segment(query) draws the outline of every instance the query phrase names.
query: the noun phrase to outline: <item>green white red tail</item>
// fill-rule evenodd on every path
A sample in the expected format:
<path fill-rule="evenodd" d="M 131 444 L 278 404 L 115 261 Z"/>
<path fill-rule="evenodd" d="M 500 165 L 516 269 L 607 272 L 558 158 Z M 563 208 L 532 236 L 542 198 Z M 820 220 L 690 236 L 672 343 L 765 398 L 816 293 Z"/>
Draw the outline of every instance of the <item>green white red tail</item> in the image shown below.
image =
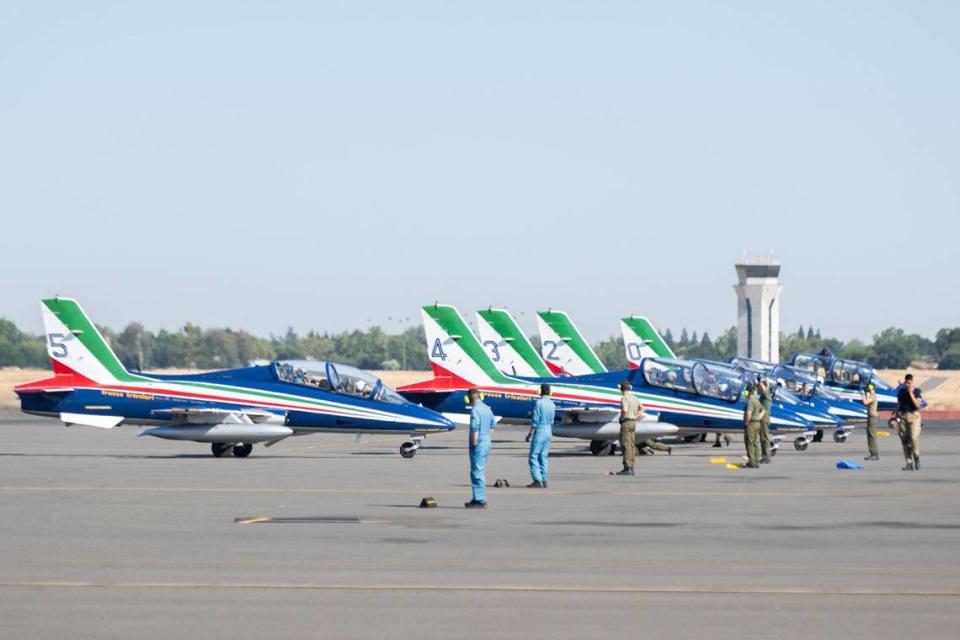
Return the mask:
<path fill-rule="evenodd" d="M 76 300 L 68 298 L 43 299 L 41 308 L 45 329 L 47 349 L 55 373 L 77 375 L 100 384 L 143 381 L 149 379 L 129 373 L 116 356 L 97 329 L 84 312 Z"/>
<path fill-rule="evenodd" d="M 451 383 L 462 382 L 476 386 L 512 383 L 492 361 L 455 307 L 438 304 L 422 307 L 421 311 L 423 318 L 428 353 L 436 379 L 449 378 Z"/>
<path fill-rule="evenodd" d="M 582 375 L 607 372 L 605 367 L 566 313 L 551 310 L 538 312 L 538 327 L 543 359 L 552 372 L 559 375 Z"/>
<path fill-rule="evenodd" d="M 648 357 L 676 358 L 674 353 L 646 317 L 638 316 L 629 316 L 621 319 L 620 326 L 627 360 L 632 368 L 638 368 L 642 359 Z"/>
<path fill-rule="evenodd" d="M 507 310 L 490 308 L 476 312 L 477 326 L 480 339 L 485 350 L 497 367 L 508 375 L 530 377 L 550 377 L 554 375 L 550 370 Z"/>

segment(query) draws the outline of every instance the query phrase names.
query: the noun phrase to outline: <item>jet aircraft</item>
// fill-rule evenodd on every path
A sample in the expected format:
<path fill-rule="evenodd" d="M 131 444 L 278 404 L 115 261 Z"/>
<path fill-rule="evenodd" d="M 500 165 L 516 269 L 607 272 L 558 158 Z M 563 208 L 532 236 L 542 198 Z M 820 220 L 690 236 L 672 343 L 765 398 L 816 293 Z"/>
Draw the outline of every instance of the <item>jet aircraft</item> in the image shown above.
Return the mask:
<path fill-rule="evenodd" d="M 125 368 L 76 301 L 68 298 L 43 299 L 42 310 L 48 351 L 54 372 L 53 377 L 15 387 L 23 412 L 58 418 L 66 425 L 82 425 L 105 428 L 126 424 L 149 426 L 141 435 L 209 443 L 214 456 L 249 457 L 255 442 L 270 446 L 288 437 L 318 432 L 365 433 L 401 433 L 411 436 L 399 449 L 402 457 L 413 458 L 426 434 L 453 430 L 456 424 L 443 416 L 409 402 L 372 375 L 350 366 L 314 361 L 278 361 L 265 365 L 188 375 L 166 375 L 131 372 Z"/>
<path fill-rule="evenodd" d="M 618 383 L 624 379 L 630 380 L 638 397 L 652 416 L 657 415 L 661 423 L 638 423 L 638 432 L 644 427 L 643 437 L 742 429 L 744 376 L 727 365 L 648 358 L 639 370 L 586 375 L 564 378 L 514 377 L 504 374 L 490 359 L 454 307 L 433 305 L 422 308 L 428 351 L 434 371 L 434 379 L 397 388 L 406 398 L 445 413 L 467 413 L 463 398 L 466 389 L 475 386 L 484 392 L 494 413 L 508 421 L 527 422 L 541 383 L 551 384 L 563 422 L 554 429 L 554 434 L 590 439 L 592 452 L 609 451 L 610 442 L 619 437 L 619 425 L 615 422 L 619 401 Z M 788 410 L 775 410 L 772 422 L 775 428 L 808 431 L 812 423 Z M 610 421 L 604 429 L 596 428 L 598 406 L 608 408 L 602 419 Z M 672 428 L 656 433 L 656 425 L 665 423 Z M 583 427 L 586 420 L 593 420 L 595 426 Z"/>

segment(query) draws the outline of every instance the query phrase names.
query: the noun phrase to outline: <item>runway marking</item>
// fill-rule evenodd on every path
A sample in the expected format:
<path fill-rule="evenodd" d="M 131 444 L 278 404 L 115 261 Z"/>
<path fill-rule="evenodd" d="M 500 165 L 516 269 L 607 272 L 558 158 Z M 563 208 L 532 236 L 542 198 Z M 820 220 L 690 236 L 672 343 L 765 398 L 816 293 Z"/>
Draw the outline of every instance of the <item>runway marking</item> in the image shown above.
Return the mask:
<path fill-rule="evenodd" d="M 420 557 L 408 560 L 379 557 L 375 559 L 338 558 L 326 560 L 286 560 L 170 559 L 130 556 L 18 556 L 17 560 L 37 563 L 54 562 L 64 564 L 109 564 L 167 566 L 260 567 L 282 567 L 286 566 L 349 569 L 365 568 L 400 569 L 429 567 L 462 569 L 500 567 L 531 569 L 551 569 L 602 568 L 631 570 L 638 568 L 647 570 L 687 572 L 693 570 L 716 572 L 782 572 L 797 571 L 823 573 L 887 573 L 933 575 L 951 575 L 960 573 L 960 566 L 912 566 L 824 565 L 804 563 L 799 565 L 762 563 L 706 564 L 702 562 L 653 562 L 648 559 L 599 561 L 593 559 L 583 560 L 571 559 L 534 561 L 511 559 L 506 560 Z"/>
<path fill-rule="evenodd" d="M 8 486 L 0 486 L 0 491 L 15 492 L 159 492 L 182 493 L 307 494 L 348 495 L 358 494 L 381 495 L 403 495 L 412 493 L 421 489 L 330 489 L 296 488 L 232 487 L 145 487 L 61 486 Z M 535 492 L 512 489 L 497 489 L 490 486 L 497 498 L 518 497 L 533 497 L 537 499 L 566 496 L 594 496 L 600 494 L 607 496 L 668 497 L 787 497 L 854 498 L 877 497 L 875 492 L 844 493 L 837 491 L 818 493 L 803 491 L 768 491 L 742 492 L 743 486 L 750 481 L 746 478 L 738 491 L 660 491 L 653 490 L 639 491 L 603 491 L 593 488 L 582 491 L 565 491 L 553 489 Z M 912 499 L 941 499 L 941 495 L 930 492 L 919 494 L 911 492 L 896 494 L 885 492 L 882 497 L 908 497 Z M 448 490 L 430 490 L 433 495 L 469 495 L 469 487 Z"/>
<path fill-rule="evenodd" d="M 288 590 L 345 591 L 392 591 L 396 592 L 417 591 L 570 593 L 655 594 L 755 594 L 778 595 L 857 596 L 960 597 L 960 590 L 839 588 L 768 587 L 739 587 L 735 586 L 715 587 L 673 586 L 656 587 L 620 586 L 531 585 L 527 584 L 501 585 L 443 584 L 432 583 L 416 584 L 382 583 L 297 583 L 245 582 L 104 582 L 68 581 L 2 581 L 0 588 L 127 589 Z"/>
<path fill-rule="evenodd" d="M 318 516 L 270 517 L 262 516 L 264 517 L 244 518 L 234 518 L 234 524 L 261 524 L 265 523 L 286 524 L 391 524 L 391 520 L 379 518 L 366 518 L 343 516 Z"/>
<path fill-rule="evenodd" d="M 36 563 L 54 562 L 65 564 L 113 564 L 154 566 L 265 567 L 312 567 L 330 569 L 385 569 L 434 568 L 461 569 L 501 567 L 513 569 L 592 569 L 601 568 L 633 570 L 637 569 L 669 571 L 758 572 L 762 573 L 815 570 L 819 573 L 885 573 L 931 575 L 952 575 L 960 573 L 960 566 L 937 565 L 920 567 L 911 565 L 893 566 L 840 565 L 834 564 L 780 564 L 760 563 L 706 564 L 702 562 L 652 562 L 648 559 L 603 561 L 594 559 L 580 560 L 568 558 L 560 560 L 507 560 L 458 558 L 454 559 L 422 557 L 408 559 L 388 558 L 363 559 L 351 558 L 324 560 L 215 560 L 192 558 L 184 560 L 128 556 L 17 556 L 18 560 Z"/>

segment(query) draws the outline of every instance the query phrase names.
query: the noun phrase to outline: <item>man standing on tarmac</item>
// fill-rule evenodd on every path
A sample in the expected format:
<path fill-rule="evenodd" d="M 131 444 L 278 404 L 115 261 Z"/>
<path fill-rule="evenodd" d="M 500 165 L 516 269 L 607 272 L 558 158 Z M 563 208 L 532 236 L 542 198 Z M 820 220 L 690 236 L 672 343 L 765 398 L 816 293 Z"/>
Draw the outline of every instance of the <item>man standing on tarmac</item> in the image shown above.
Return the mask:
<path fill-rule="evenodd" d="M 618 384 L 622 394 L 621 403 L 621 411 L 619 419 L 620 427 L 620 442 L 622 450 L 623 468 L 617 475 L 626 475 L 633 476 L 636 453 L 636 426 L 637 420 L 642 419 L 644 415 L 643 407 L 639 401 L 631 392 L 631 385 L 629 381 L 625 380 Z"/>
<path fill-rule="evenodd" d="M 879 460 L 879 456 L 877 440 L 877 429 L 879 425 L 878 398 L 873 384 L 867 384 L 862 394 L 862 401 L 867 410 L 867 433 L 868 455 L 865 459 L 867 461 L 875 461 Z"/>
<path fill-rule="evenodd" d="M 758 462 L 760 455 L 760 434 L 764 412 L 762 405 L 759 400 L 755 385 L 749 385 L 747 389 L 748 400 L 744 411 L 745 441 L 748 459 L 747 468 L 759 468 Z"/>
<path fill-rule="evenodd" d="M 903 468 L 904 471 L 915 471 L 920 469 L 920 438 L 922 425 L 920 415 L 922 395 L 920 389 L 914 387 L 913 374 L 907 374 L 904 379 L 904 384 L 898 392 L 898 408 L 897 413 L 900 420 L 900 435 L 906 464 Z"/>
<path fill-rule="evenodd" d="M 555 416 L 555 406 L 550 397 L 551 390 L 549 384 L 541 384 L 541 397 L 535 402 L 532 415 L 529 460 L 529 465 L 532 481 L 527 488 L 548 488 L 548 463 L 549 451 L 552 434 L 552 427 Z"/>
<path fill-rule="evenodd" d="M 491 432 L 496 421 L 489 406 L 482 402 L 479 390 L 472 387 L 468 392 L 468 398 L 472 408 L 471 413 L 468 445 L 472 491 L 473 496 L 471 501 L 465 503 L 465 508 L 486 508 L 485 487 L 485 468 L 491 445 Z"/>
<path fill-rule="evenodd" d="M 768 379 L 763 379 L 759 381 L 759 400 L 764 411 L 759 437 L 761 454 L 760 464 L 769 464 L 771 460 L 770 418 L 773 394 L 770 383 Z"/>

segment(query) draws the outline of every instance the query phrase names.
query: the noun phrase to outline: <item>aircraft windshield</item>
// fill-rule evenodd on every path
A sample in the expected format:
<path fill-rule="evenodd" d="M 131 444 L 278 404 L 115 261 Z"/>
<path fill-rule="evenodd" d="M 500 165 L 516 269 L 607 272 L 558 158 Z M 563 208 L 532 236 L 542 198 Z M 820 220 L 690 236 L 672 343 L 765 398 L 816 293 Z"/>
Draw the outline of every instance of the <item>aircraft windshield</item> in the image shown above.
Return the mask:
<path fill-rule="evenodd" d="M 645 358 L 642 365 L 642 372 L 647 383 L 653 386 L 694 393 L 696 392 L 693 383 L 691 370 L 692 364 L 686 361 L 649 358 Z"/>
<path fill-rule="evenodd" d="M 875 371 L 873 367 L 866 363 L 849 360 L 836 360 L 833 365 L 830 372 L 830 379 L 835 383 L 844 385 L 862 387 L 875 378 Z"/>
<path fill-rule="evenodd" d="M 812 354 L 801 354 L 803 353 L 794 355 L 792 363 L 793 366 L 810 372 L 818 376 L 823 368 L 822 358 L 818 355 Z"/>
<path fill-rule="evenodd" d="M 743 374 L 733 367 L 697 362 L 692 366 L 692 376 L 695 389 L 701 395 L 708 397 L 734 402 L 739 398 L 744 382 Z"/>
<path fill-rule="evenodd" d="M 780 386 L 785 389 L 796 394 L 802 398 L 808 398 L 813 395 L 818 383 L 816 375 L 812 372 L 795 366 L 787 365 L 778 365 L 773 371 L 772 375 Z"/>
<path fill-rule="evenodd" d="M 291 360 L 274 362 L 274 368 L 277 378 L 281 381 L 371 400 L 396 404 L 402 404 L 404 401 L 400 395 L 385 385 L 378 378 L 356 367 L 324 361 Z"/>
<path fill-rule="evenodd" d="M 768 372 L 775 367 L 772 363 L 740 357 L 734 357 L 729 361 L 732 366 L 740 368 L 744 370 L 763 374 Z"/>

